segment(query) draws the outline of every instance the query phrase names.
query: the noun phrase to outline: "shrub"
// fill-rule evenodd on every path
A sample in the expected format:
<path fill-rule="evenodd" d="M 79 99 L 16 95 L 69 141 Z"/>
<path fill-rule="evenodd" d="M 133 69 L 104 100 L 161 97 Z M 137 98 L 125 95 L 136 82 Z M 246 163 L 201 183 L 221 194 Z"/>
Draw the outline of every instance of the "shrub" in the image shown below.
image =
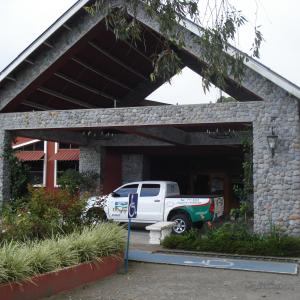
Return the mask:
<path fill-rule="evenodd" d="M 10 169 L 10 191 L 11 199 L 12 201 L 16 201 L 21 198 L 28 194 L 29 174 L 29 167 L 24 164 L 14 155 L 13 150 L 10 148 L 5 151 L 4 155 L 5 157 L 8 161 Z"/>
<path fill-rule="evenodd" d="M 47 191 L 46 189 L 40 188 L 38 189 L 30 188 L 30 193 L 27 202 L 22 202 L 17 208 L 7 205 L 4 209 L 2 220 L 0 237 L 3 239 L 12 239 L 17 240 L 50 237 L 53 233 L 62 232 L 70 232 L 77 227 L 82 225 L 82 221 L 81 216 L 86 204 L 86 199 L 81 198 L 77 195 L 71 195 L 68 191 L 64 190 Z"/>
<path fill-rule="evenodd" d="M 95 260 L 101 260 L 102 257 L 120 254 L 124 251 L 125 241 L 125 230 L 116 224 L 110 223 L 106 223 L 93 227 L 86 227 L 81 231 L 77 231 L 65 236 L 56 236 L 46 240 L 23 243 L 11 241 L 12 242 L 4 242 L 0 248 L 0 284 L 8 282 L 26 280 L 33 276 L 47 272 L 57 270 L 61 268 L 78 264 L 80 262 L 85 262 Z"/>
<path fill-rule="evenodd" d="M 290 237 L 276 234 L 264 235 L 258 235 L 251 232 L 247 229 L 246 225 L 227 223 L 216 229 L 211 230 L 202 235 L 198 230 L 194 230 L 184 235 L 180 236 L 172 235 L 165 238 L 162 244 L 166 248 L 196 251 L 208 251 L 228 253 L 252 255 L 283 256 L 287 256 L 300 257 L 300 237 Z"/>
<path fill-rule="evenodd" d="M 77 171 L 69 169 L 64 172 L 58 179 L 58 183 L 62 189 L 67 191 L 71 194 L 74 195 L 80 192 L 93 192 L 96 190 L 97 184 L 97 180 L 100 176 L 97 174 L 92 172 L 88 172 L 80 173 Z"/>

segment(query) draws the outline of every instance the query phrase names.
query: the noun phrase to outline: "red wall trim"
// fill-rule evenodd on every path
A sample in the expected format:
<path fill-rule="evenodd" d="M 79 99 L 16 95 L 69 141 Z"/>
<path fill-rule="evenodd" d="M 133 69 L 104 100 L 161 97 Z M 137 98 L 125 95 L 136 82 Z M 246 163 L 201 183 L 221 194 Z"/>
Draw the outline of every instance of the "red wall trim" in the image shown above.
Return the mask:
<path fill-rule="evenodd" d="M 115 151 L 109 150 L 107 150 L 105 158 L 104 169 L 103 190 L 103 195 L 107 194 L 111 192 L 122 184 L 122 158 L 121 153 Z"/>

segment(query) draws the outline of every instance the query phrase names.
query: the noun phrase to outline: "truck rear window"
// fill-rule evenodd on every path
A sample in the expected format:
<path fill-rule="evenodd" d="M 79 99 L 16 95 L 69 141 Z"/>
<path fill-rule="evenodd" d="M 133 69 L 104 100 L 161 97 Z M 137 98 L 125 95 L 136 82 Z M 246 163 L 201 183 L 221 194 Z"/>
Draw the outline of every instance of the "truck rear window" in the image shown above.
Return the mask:
<path fill-rule="evenodd" d="M 160 185 L 158 184 L 143 184 L 141 189 L 140 196 L 143 197 L 153 197 L 159 195 L 160 189 Z"/>
<path fill-rule="evenodd" d="M 180 193 L 179 189 L 178 184 L 172 183 L 171 184 L 167 184 L 167 195 L 166 195 L 167 197 L 177 195 L 181 194 Z"/>

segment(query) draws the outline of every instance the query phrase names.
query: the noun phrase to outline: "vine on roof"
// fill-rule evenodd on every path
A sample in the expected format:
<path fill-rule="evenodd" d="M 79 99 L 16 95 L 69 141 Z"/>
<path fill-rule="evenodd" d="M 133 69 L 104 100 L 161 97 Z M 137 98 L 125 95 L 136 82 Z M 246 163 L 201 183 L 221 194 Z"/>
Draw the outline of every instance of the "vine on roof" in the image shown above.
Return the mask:
<path fill-rule="evenodd" d="M 201 51 L 198 58 L 205 63 L 201 73 L 203 79 L 202 83 L 204 91 L 209 89 L 212 81 L 215 85 L 223 89 L 226 87 L 226 78 L 229 75 L 234 78 L 237 82 L 241 82 L 243 75 L 243 64 L 246 57 L 243 53 L 235 51 L 229 55 L 229 44 L 237 42 L 239 30 L 247 21 L 243 14 L 232 5 L 229 0 L 124 0 L 122 6 L 114 6 L 112 1 L 102 0 L 96 0 L 93 4 L 85 8 L 87 12 L 93 15 L 100 14 L 105 15 L 105 21 L 106 27 L 114 32 L 116 39 L 126 40 L 134 46 L 138 43 L 143 43 L 144 38 L 143 33 L 144 29 L 138 19 L 141 9 L 146 15 L 149 18 L 155 19 L 159 25 L 159 31 L 163 37 L 156 36 L 160 46 L 156 50 L 151 56 L 153 68 L 150 78 L 153 81 L 159 80 L 166 81 L 170 81 L 171 77 L 180 72 L 184 65 L 180 57 L 179 53 L 187 44 L 186 36 L 184 32 L 184 27 L 188 27 L 189 20 L 199 25 L 199 35 L 193 35 L 193 42 L 197 43 L 200 47 Z M 259 51 L 263 38 L 262 34 L 258 26 L 254 26 L 254 38 L 252 46 L 250 50 L 253 57 L 259 58 Z M 179 23 L 184 26 L 178 26 Z M 132 17 L 127 13 L 130 12 Z"/>

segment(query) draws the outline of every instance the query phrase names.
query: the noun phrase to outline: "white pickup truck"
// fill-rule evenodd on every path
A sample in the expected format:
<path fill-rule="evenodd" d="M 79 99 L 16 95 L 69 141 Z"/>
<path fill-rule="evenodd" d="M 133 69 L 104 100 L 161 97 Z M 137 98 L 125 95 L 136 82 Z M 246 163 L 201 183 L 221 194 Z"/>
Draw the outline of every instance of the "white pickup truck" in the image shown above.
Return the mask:
<path fill-rule="evenodd" d="M 149 224 L 164 221 L 174 221 L 175 225 L 172 231 L 177 234 L 181 234 L 190 229 L 193 224 L 202 222 L 211 221 L 223 215 L 224 209 L 224 201 L 222 196 L 210 195 L 201 196 L 203 195 L 184 196 L 180 195 L 180 191 L 177 183 L 169 181 L 139 181 L 125 184 L 118 188 L 108 195 L 103 206 L 107 219 L 122 222 L 128 222 L 128 202 L 129 194 L 138 193 L 137 217 L 131 221 L 134 223 L 145 223 Z M 97 207 L 97 198 L 92 197 L 88 204 L 88 208 Z M 98 205 L 100 205 L 99 200 Z"/>

